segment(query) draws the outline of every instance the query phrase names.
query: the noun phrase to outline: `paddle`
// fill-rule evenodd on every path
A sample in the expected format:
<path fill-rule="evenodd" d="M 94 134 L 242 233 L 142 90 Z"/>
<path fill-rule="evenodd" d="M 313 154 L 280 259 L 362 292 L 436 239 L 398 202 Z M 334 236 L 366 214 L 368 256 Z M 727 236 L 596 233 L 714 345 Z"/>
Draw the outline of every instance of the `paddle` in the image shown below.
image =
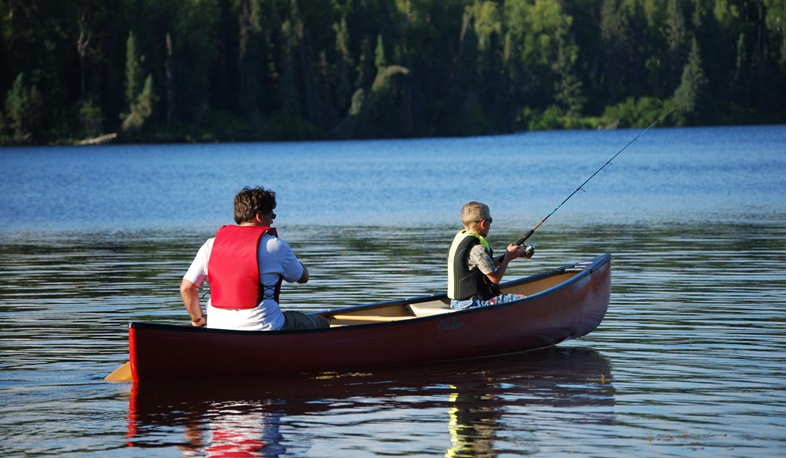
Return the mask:
<path fill-rule="evenodd" d="M 129 382 L 133 381 L 133 378 L 131 370 L 130 362 L 126 362 L 103 379 L 107 381 Z"/>

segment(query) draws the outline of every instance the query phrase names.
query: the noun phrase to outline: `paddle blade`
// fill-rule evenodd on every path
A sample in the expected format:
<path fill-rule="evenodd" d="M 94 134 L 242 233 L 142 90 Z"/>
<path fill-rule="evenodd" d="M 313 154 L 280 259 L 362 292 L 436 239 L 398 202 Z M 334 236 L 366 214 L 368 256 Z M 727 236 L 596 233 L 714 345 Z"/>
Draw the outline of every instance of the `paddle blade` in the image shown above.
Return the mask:
<path fill-rule="evenodd" d="M 131 382 L 133 381 L 133 377 L 131 369 L 130 362 L 126 362 L 107 376 L 104 380 L 108 381 Z"/>

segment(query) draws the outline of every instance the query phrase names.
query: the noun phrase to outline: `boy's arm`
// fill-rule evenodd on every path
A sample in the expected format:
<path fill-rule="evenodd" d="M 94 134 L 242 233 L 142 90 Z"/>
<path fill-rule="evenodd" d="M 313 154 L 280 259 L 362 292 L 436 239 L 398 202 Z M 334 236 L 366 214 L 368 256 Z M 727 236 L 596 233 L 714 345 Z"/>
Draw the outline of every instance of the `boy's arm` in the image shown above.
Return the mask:
<path fill-rule="evenodd" d="M 493 260 L 496 266 L 496 270 L 494 272 L 486 273 L 487 278 L 495 285 L 499 285 L 505 273 L 510 261 L 519 257 L 527 257 L 526 251 L 518 245 L 509 244 L 504 255 L 498 258 Z"/>

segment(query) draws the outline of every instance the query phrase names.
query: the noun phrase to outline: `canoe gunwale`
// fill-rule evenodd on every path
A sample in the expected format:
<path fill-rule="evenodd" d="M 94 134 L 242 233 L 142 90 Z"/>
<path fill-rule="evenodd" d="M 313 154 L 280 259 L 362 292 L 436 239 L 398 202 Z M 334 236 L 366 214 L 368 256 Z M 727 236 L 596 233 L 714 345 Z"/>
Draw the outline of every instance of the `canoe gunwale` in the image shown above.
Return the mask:
<path fill-rule="evenodd" d="M 404 323 L 413 321 L 440 320 L 445 318 L 446 312 L 432 315 L 408 317 L 404 320 L 395 320 L 334 327 L 328 329 L 289 331 L 259 331 L 212 329 L 182 325 L 141 322 L 129 322 L 129 329 L 158 329 L 162 330 L 168 328 L 182 332 L 207 332 L 221 334 L 238 334 L 274 337 L 283 335 L 333 333 L 351 331 L 360 328 L 400 326 Z M 505 289 L 530 283 L 571 272 L 577 272 L 575 275 L 550 287 L 521 299 L 493 306 L 496 309 L 512 308 L 551 294 L 590 275 L 596 270 L 611 260 L 611 254 L 606 253 L 586 261 L 571 264 L 548 271 L 501 283 L 500 288 Z M 425 295 L 326 310 L 312 312 L 308 314 L 326 316 L 343 315 L 349 312 L 355 312 L 399 305 L 403 306 L 446 299 L 446 293 Z M 483 307 L 450 311 L 450 318 L 486 312 L 489 308 Z"/>

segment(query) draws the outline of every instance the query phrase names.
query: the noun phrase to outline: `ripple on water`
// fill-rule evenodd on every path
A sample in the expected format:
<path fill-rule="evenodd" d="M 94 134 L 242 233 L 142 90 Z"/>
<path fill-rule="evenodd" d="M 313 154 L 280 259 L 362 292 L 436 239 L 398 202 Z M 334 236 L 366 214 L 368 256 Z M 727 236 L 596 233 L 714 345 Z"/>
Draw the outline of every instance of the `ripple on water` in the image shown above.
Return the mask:
<path fill-rule="evenodd" d="M 434 455 L 469 445 L 492 450 L 499 455 L 576 453 L 589 456 L 680 455 L 775 456 L 786 441 L 786 306 L 786 279 L 781 268 L 785 243 L 765 235 L 786 233 L 781 226 L 756 229 L 739 251 L 739 226 L 695 224 L 675 228 L 670 226 L 585 228 L 555 226 L 538 237 L 536 258 L 512 264 L 509 275 L 524 275 L 576 261 L 605 251 L 613 253 L 612 301 L 606 319 L 595 332 L 544 357 L 520 356 L 498 364 L 484 361 L 360 376 L 355 374 L 284 391 L 292 381 L 237 391 L 243 396 L 221 400 L 210 396 L 166 399 L 166 406 L 134 422 L 136 449 L 127 449 L 129 395 L 127 386 L 105 384 L 99 379 L 127 359 L 126 324 L 133 320 L 185 324 L 177 287 L 203 236 L 173 234 L 151 238 L 146 234 L 102 234 L 1 245 L 0 318 L 6 323 L 0 343 L 1 369 L 0 425 L 9 441 L 0 446 L 6 456 L 23 450 L 44 455 L 84 455 L 86 450 L 130 456 L 149 447 L 173 455 L 190 446 L 189 431 L 207 438 L 217 430 L 216 421 L 229 412 L 271 420 L 289 454 L 364 456 L 371 454 Z M 450 237 L 450 229 L 348 228 L 338 238 L 318 228 L 289 228 L 290 242 L 313 274 L 308 285 L 288 285 L 283 293 L 285 307 L 313 310 L 436 292 L 444 288 L 444 257 Z M 518 234 L 501 234 L 491 240 L 494 246 Z M 44 418 L 47 425 L 46 439 L 38 435 Z"/>

